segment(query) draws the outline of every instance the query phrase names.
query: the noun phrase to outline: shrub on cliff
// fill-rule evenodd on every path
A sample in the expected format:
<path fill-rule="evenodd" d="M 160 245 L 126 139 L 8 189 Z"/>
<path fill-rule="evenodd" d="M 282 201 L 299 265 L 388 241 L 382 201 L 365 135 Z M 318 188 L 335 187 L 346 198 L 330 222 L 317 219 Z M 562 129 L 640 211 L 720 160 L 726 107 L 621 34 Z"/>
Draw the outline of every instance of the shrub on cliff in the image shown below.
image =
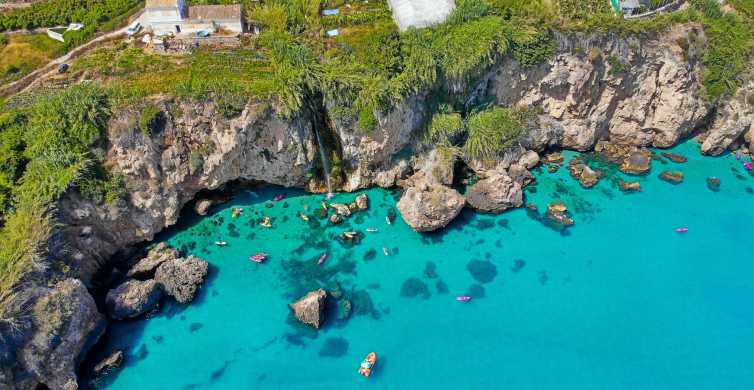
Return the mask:
<path fill-rule="evenodd" d="M 504 107 L 496 107 L 473 114 L 468 118 L 466 126 L 468 133 L 468 138 L 465 144 L 464 148 L 467 155 L 473 158 L 488 159 L 493 159 L 504 151 L 517 144 L 524 131 L 524 126 L 513 109 Z"/>

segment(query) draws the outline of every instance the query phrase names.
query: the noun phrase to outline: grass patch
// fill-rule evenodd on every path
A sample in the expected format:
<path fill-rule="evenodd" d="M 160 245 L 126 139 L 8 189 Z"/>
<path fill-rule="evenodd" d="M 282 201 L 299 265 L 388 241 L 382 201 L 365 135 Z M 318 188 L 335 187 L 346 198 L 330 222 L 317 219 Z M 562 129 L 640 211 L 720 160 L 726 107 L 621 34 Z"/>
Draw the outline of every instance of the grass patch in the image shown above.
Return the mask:
<path fill-rule="evenodd" d="M 51 60 L 65 53 L 65 48 L 63 43 L 51 39 L 44 34 L 31 34 L 29 35 L 18 35 L 6 36 L 7 41 L 6 45 L 0 44 L 0 85 L 6 84 L 20 79 L 35 70 L 45 65 Z"/>

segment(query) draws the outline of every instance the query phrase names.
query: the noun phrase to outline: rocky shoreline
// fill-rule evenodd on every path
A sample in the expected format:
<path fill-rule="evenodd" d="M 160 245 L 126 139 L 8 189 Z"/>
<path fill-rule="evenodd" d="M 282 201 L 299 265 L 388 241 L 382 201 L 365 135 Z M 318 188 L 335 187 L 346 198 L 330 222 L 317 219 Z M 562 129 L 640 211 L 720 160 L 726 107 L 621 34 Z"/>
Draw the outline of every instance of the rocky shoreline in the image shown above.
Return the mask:
<path fill-rule="evenodd" d="M 754 86 L 750 81 L 735 96 L 720 102 L 707 102 L 702 93 L 700 63 L 679 44 L 692 33 L 703 37 L 700 27 L 685 24 L 649 40 L 610 34 L 556 34 L 558 54 L 544 65 L 527 69 L 511 59 L 501 60 L 469 88 L 477 101 L 492 98 L 503 105 L 537 107 L 537 113 L 527 124 L 527 134 L 518 145 L 493 162 L 473 160 L 422 144 L 421 132 L 429 118 L 429 92 L 418 93 L 386 113 L 376 113 L 379 127 L 371 132 L 362 131 L 355 120 L 329 115 L 327 101 L 320 107 L 333 122 L 326 128 L 333 154 L 340 163 L 339 191 L 353 191 L 374 186 L 404 188 L 397 206 L 407 223 L 419 232 L 442 229 L 467 206 L 488 214 L 526 205 L 523 190 L 534 178 L 529 170 L 542 163 L 557 170 L 564 161 L 553 153 L 563 149 L 596 152 L 628 174 L 649 174 L 653 155 L 648 147 L 666 148 L 695 135 L 704 154 L 717 155 L 732 149 L 746 155 L 754 152 L 751 98 Z M 118 264 L 122 269 L 138 247 L 178 220 L 185 206 L 206 212 L 211 205 L 195 201 L 200 193 L 221 189 L 233 183 L 264 183 L 322 191 L 313 114 L 305 112 L 292 119 L 281 119 L 268 103 L 250 103 L 238 117 L 224 118 L 212 103 L 157 97 L 153 102 L 166 118 L 163 128 L 148 135 L 135 128 L 138 109 L 125 109 L 113 115 L 108 127 L 109 144 L 95 152 L 105 154 L 110 169 L 123 177 L 129 197 L 111 205 L 92 203 L 72 188 L 57 204 L 57 216 L 61 226 L 49 242 L 49 257 L 39 261 L 44 266 L 32 276 L 45 283 L 27 282 L 6 308 L 2 318 L 16 318 L 23 307 L 33 307 L 34 315 L 10 328 L 0 321 L 0 333 L 7 342 L 0 347 L 0 388 L 33 388 L 41 384 L 53 389 L 77 389 L 76 368 L 107 327 L 103 312 L 116 319 L 133 318 L 154 309 L 165 294 L 189 303 L 208 271 L 207 263 L 195 258 L 182 258 L 168 248 L 157 247 L 122 276 L 106 282 L 97 273 Z M 601 173 L 579 160 L 567 168 L 584 187 L 596 185 Z M 552 204 L 544 215 L 564 227 L 574 223 L 564 205 Z M 113 288 L 99 308 L 87 288 L 104 284 Z M 468 171 L 478 179 L 463 196 L 455 187 L 467 178 L 457 172 Z M 620 183 L 623 191 L 639 191 L 638 183 Z M 630 64 L 631 72 L 621 72 L 616 63 Z M 667 172 L 667 180 L 678 180 L 678 174 Z M 720 187 L 713 179 L 707 185 Z"/>

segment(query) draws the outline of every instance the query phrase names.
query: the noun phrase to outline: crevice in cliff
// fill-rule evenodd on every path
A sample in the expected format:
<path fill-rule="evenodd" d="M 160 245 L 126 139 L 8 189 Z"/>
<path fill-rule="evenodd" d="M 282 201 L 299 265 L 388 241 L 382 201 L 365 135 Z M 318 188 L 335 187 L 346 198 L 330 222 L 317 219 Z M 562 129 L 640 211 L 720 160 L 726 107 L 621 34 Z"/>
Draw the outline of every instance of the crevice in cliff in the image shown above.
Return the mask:
<path fill-rule="evenodd" d="M 314 185 L 310 184 L 310 189 L 320 192 L 326 192 L 328 189 L 326 183 L 329 178 L 331 184 L 332 190 L 336 190 L 342 187 L 345 181 L 345 173 L 343 169 L 343 151 L 341 142 L 329 113 L 324 102 L 324 95 L 320 92 L 316 92 L 308 95 L 305 99 L 305 114 L 309 121 L 313 131 L 318 139 L 315 140 L 318 148 L 323 148 L 317 156 L 320 156 L 315 165 L 313 175 L 316 179 Z M 323 160 L 323 156 L 327 161 Z"/>

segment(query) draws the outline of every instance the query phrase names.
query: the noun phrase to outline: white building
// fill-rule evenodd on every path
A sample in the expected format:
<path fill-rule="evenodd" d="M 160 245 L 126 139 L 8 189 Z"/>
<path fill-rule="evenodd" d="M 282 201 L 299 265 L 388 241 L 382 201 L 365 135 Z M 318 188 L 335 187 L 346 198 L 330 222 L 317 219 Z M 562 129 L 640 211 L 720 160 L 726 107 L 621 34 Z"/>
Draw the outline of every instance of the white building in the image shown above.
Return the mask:
<path fill-rule="evenodd" d="M 405 31 L 410 27 L 422 28 L 445 21 L 455 8 L 455 0 L 387 0 L 393 12 L 393 16 L 401 31 Z"/>
<path fill-rule="evenodd" d="M 203 30 L 214 32 L 220 30 L 238 34 L 244 31 L 242 8 L 240 4 L 232 5 L 208 5 L 187 7 L 186 0 L 146 0 L 146 6 L 143 19 L 145 27 L 157 35 L 174 34 L 191 34 Z"/>

